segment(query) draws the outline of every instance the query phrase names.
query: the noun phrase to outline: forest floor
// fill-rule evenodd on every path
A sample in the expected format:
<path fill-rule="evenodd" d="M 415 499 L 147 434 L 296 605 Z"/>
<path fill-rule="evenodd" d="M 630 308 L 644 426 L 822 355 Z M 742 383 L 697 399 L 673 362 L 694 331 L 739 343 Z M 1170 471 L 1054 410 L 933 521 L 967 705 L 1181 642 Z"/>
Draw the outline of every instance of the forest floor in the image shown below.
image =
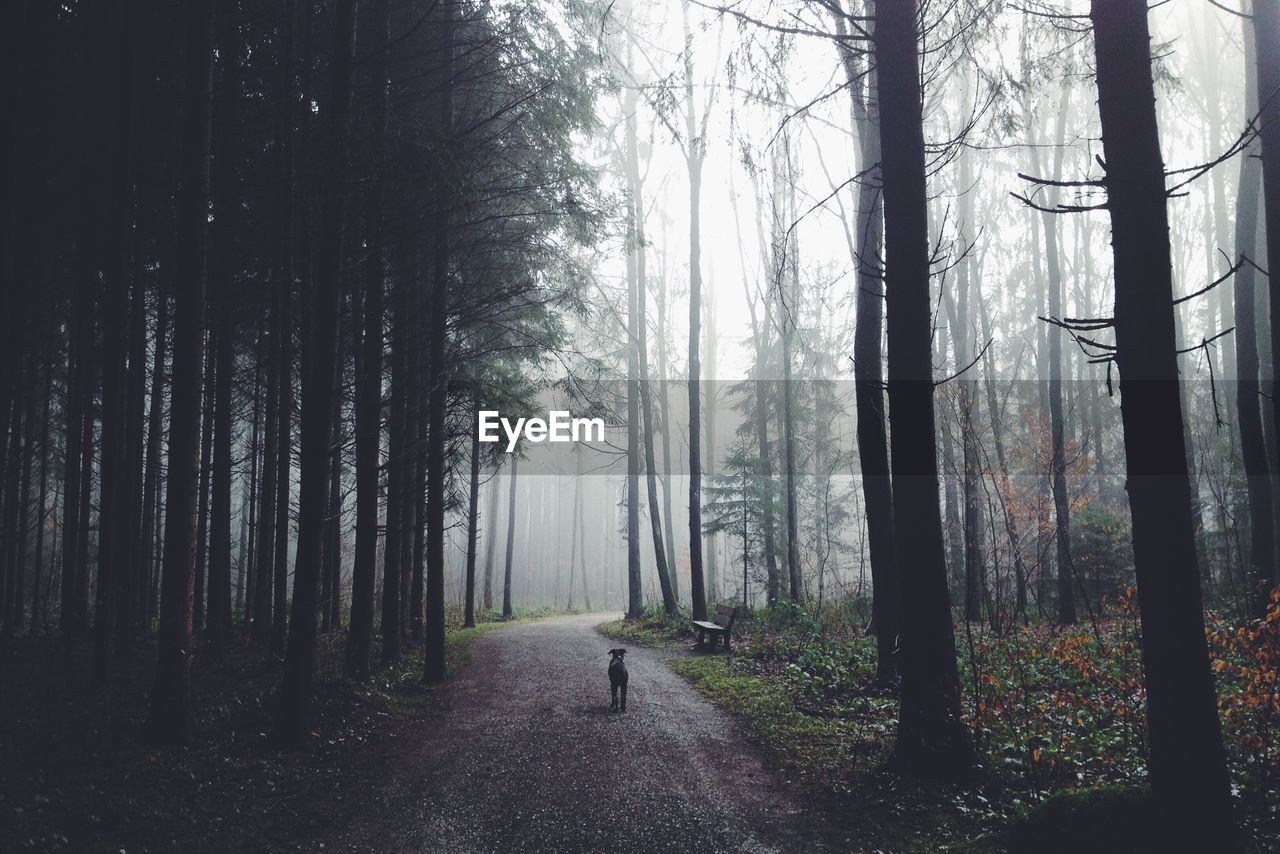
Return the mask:
<path fill-rule="evenodd" d="M 1084 631 L 1042 637 L 1032 630 L 972 641 L 962 657 L 961 672 L 982 673 L 964 699 L 982 718 L 981 770 L 964 786 L 905 783 L 887 769 L 896 714 L 894 693 L 870 684 L 874 653 L 857 620 L 772 609 L 739 620 L 732 654 L 694 650 L 686 619 L 655 614 L 638 623 L 596 614 L 449 628 L 450 680 L 424 689 L 420 644 L 398 666 L 378 668 L 367 683 L 353 683 L 340 673 L 344 632 L 320 635 L 312 743 L 306 751 L 279 752 L 267 740 L 279 672 L 258 651 L 238 650 L 220 667 L 198 661 L 193 678 L 194 738 L 184 751 L 158 750 L 147 742 L 145 724 L 155 643 L 119 665 L 109 690 L 89 691 L 89 647 L 48 639 L 20 639 L 0 661 L 0 851 L 575 851 L 619 850 L 790 851 L 1143 851 L 1144 775 L 1132 645 L 1092 642 Z M 1245 784 L 1271 763 L 1274 747 L 1238 716 L 1227 731 L 1251 851 L 1280 850 L 1272 793 L 1252 795 Z M 626 714 L 610 712 L 606 653 L 619 639 L 629 648 L 630 695 Z M 1232 667 L 1248 674 L 1243 654 L 1224 652 L 1219 677 L 1225 713 L 1239 708 Z"/>
<path fill-rule="evenodd" d="M 710 701 L 729 712 L 769 766 L 786 775 L 793 793 L 836 826 L 835 835 L 854 840 L 847 850 L 906 852 L 1134 852 L 1180 850 L 1178 841 L 1161 843 L 1145 779 L 1145 701 L 1131 608 L 1088 628 L 1019 627 L 999 633 L 968 623 L 959 638 L 963 709 L 974 728 L 979 762 L 970 780 L 949 784 L 906 781 L 891 770 L 898 703 L 895 690 L 875 684 L 875 642 L 865 634 L 865 616 L 832 606 L 819 617 L 784 604 L 738 617 L 732 653 L 697 654 L 687 614 L 668 616 L 655 607 L 639 620 L 613 620 L 598 627 L 616 642 L 657 650 Z M 1269 782 L 1280 768 L 1273 716 L 1275 678 L 1269 676 L 1280 609 L 1244 631 L 1211 620 L 1210 638 L 1244 852 L 1280 851 L 1280 801 Z"/>
<path fill-rule="evenodd" d="M 192 678 L 195 725 L 191 745 L 180 751 L 156 749 L 146 739 L 147 700 L 154 672 L 155 639 L 142 643 L 131 661 L 118 663 L 109 690 L 90 691 L 89 644 L 77 641 L 69 651 L 59 638 L 17 639 L 0 661 L 0 851 L 238 851 L 309 850 L 370 807 L 364 796 L 377 790 L 399 753 L 415 742 L 421 721 L 439 709 L 449 684 L 423 689 L 421 644 L 407 645 L 408 654 L 399 665 L 377 668 L 368 682 L 355 683 L 342 676 L 343 632 L 319 635 L 312 743 L 306 751 L 280 752 L 269 745 L 271 710 L 281 675 L 262 652 L 238 648 L 219 666 L 197 659 Z M 527 622 L 484 622 L 468 630 L 452 624 L 448 634 L 450 672 L 463 672 L 473 641 L 490 631 Z"/>

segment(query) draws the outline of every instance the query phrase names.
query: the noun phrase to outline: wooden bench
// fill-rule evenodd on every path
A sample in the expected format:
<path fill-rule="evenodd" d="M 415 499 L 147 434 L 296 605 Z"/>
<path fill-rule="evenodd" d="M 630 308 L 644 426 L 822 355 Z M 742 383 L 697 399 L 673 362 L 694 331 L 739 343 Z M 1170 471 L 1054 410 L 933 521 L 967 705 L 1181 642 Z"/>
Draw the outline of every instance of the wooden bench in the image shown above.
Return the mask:
<path fill-rule="evenodd" d="M 708 636 L 710 637 L 712 650 L 716 648 L 717 637 L 723 636 L 725 650 L 731 649 L 731 633 L 736 616 L 737 608 L 729 605 L 720 604 L 715 607 L 715 622 L 694 620 L 692 622 L 699 634 L 698 645 L 703 646 Z"/>

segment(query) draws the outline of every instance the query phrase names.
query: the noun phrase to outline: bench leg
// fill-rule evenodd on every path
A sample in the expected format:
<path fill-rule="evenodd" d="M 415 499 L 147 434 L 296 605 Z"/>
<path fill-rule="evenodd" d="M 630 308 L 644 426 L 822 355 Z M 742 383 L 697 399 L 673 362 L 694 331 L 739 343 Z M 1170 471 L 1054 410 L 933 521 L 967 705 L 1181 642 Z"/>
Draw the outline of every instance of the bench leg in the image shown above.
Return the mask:
<path fill-rule="evenodd" d="M 700 628 L 699 632 L 698 643 L 697 641 L 699 647 L 705 646 L 705 631 Z"/>
<path fill-rule="evenodd" d="M 731 637 L 729 632 L 724 632 L 724 646 L 727 653 L 731 648 Z"/>

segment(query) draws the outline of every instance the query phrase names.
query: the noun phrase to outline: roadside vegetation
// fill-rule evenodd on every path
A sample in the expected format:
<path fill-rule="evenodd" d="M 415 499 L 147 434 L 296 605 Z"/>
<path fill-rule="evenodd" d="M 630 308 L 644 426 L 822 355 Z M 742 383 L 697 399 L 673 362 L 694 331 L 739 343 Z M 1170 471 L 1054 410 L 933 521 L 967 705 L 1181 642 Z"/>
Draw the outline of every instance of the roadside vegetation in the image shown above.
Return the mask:
<path fill-rule="evenodd" d="M 859 828 L 859 838 L 892 851 L 929 850 L 945 844 L 963 850 L 1068 850 L 1120 844 L 1129 827 L 1139 839 L 1148 813 L 1146 719 L 1136 608 L 1127 589 L 1090 623 L 1058 630 L 1049 625 L 1012 625 L 995 632 L 989 625 L 956 620 L 964 715 L 979 751 L 979 767 L 969 783 L 952 785 L 911 784 L 890 773 L 898 709 L 895 686 L 876 684 L 875 640 L 866 634 L 866 613 L 843 605 L 812 612 L 784 603 L 737 616 L 732 652 L 675 657 L 670 665 L 712 701 L 734 713 L 771 762 L 828 804 L 830 813 Z M 1280 649 L 1280 594 L 1276 592 L 1265 619 L 1236 626 L 1211 614 L 1208 629 L 1237 812 L 1257 851 L 1280 847 L 1277 774 L 1280 769 L 1280 690 L 1276 651 Z M 653 608 L 640 620 L 605 623 L 600 631 L 629 643 L 697 649 L 687 616 L 670 617 Z M 1111 839 L 1089 838 L 1088 826 L 1107 826 Z"/>

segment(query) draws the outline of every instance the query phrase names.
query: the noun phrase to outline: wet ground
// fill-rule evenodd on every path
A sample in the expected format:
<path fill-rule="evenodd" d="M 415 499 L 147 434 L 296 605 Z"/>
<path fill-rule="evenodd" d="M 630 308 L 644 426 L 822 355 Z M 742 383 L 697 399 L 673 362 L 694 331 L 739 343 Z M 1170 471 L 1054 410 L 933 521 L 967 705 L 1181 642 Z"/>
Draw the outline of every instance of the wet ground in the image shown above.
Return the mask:
<path fill-rule="evenodd" d="M 366 793 L 360 821 L 326 849 L 455 852 L 568 851 L 827 851 L 822 841 L 832 836 L 818 815 L 808 813 L 783 778 L 763 765 L 729 715 L 707 702 L 665 663 L 686 652 L 631 648 L 626 658 L 630 681 L 627 713 L 610 712 L 606 651 L 619 643 L 598 633 L 594 626 L 615 616 L 598 614 L 550 619 L 491 632 L 476 640 L 468 666 L 445 688 L 442 709 L 405 743 L 402 758 L 387 769 L 387 783 L 379 793 Z"/>

